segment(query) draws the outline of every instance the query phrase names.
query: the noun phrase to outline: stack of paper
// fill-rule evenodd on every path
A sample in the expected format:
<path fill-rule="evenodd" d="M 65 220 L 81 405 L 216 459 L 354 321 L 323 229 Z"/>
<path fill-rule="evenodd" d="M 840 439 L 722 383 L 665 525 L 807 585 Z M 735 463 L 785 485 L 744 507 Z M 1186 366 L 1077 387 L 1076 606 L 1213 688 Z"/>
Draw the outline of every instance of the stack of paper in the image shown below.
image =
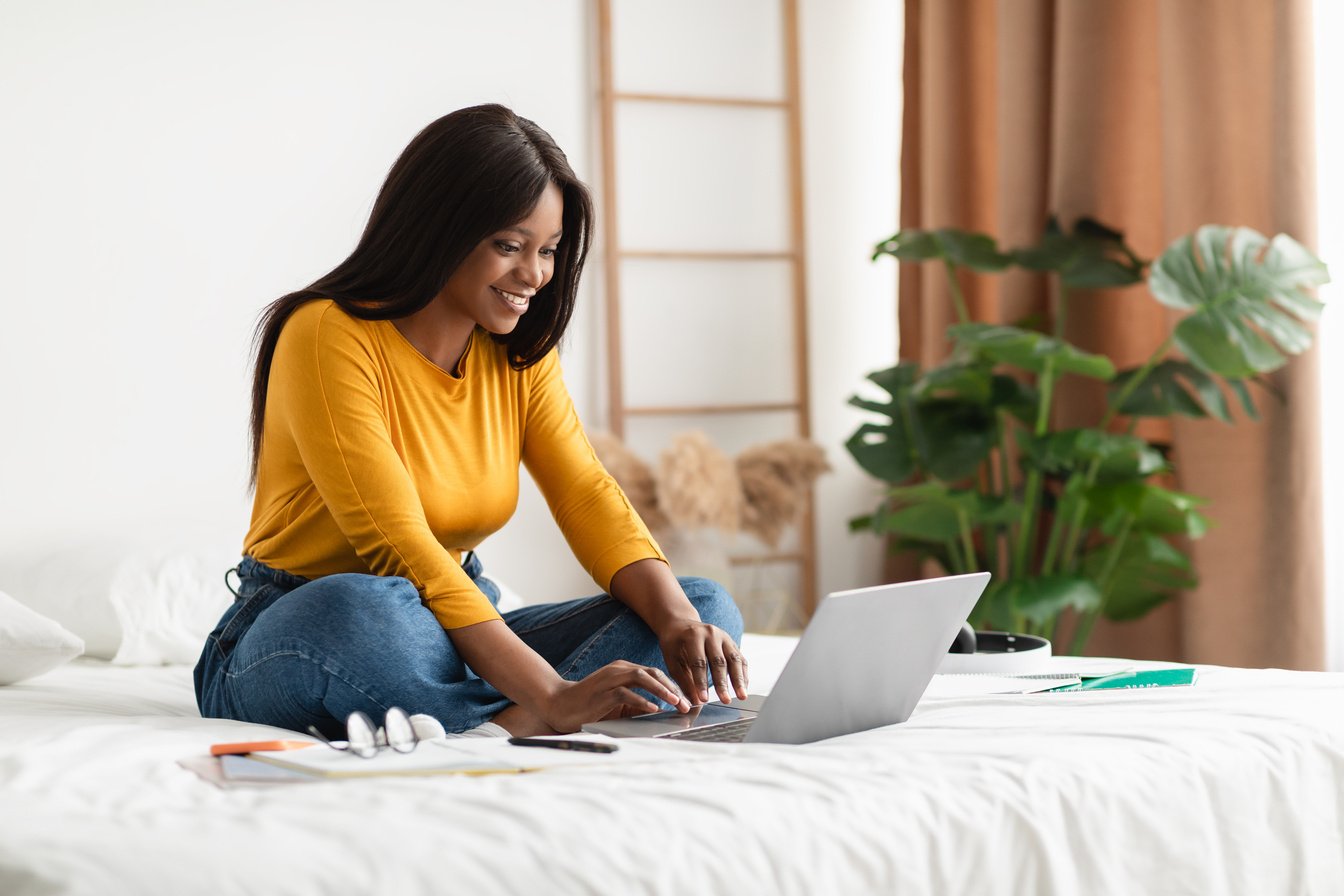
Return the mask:
<path fill-rule="evenodd" d="M 925 698 L 946 698 L 1008 694 L 1027 694 L 1048 691 L 1061 687 L 1078 685 L 1082 680 L 1078 675 L 1070 673 L 1045 673 L 1033 675 L 1006 675 L 963 673 L 963 674 L 936 674 L 925 692 Z"/>
<path fill-rule="evenodd" d="M 192 757 L 179 763 L 221 787 L 248 786 L 339 778 L 452 774 L 477 775 L 519 773 L 572 767 L 666 761 L 686 758 L 686 753 L 669 752 L 669 744 L 651 739 L 624 739 L 616 752 L 602 753 L 552 749 L 523 748 L 511 745 L 506 738 L 454 738 L 422 741 L 414 751 L 405 754 L 386 749 L 367 759 L 342 751 L 319 746 L 214 757 Z M 612 741 L 600 735 L 574 734 L 564 739 Z"/>
<path fill-rule="evenodd" d="M 1100 690 L 1163 687 L 1193 685 L 1197 677 L 1197 669 L 1187 666 L 1137 670 L 1133 665 L 1112 663 L 1079 664 L 1069 671 L 1031 674 L 941 674 L 935 676 L 925 693 L 925 697 L 944 698 L 1006 694 L 1025 694 L 1054 691 Z"/>

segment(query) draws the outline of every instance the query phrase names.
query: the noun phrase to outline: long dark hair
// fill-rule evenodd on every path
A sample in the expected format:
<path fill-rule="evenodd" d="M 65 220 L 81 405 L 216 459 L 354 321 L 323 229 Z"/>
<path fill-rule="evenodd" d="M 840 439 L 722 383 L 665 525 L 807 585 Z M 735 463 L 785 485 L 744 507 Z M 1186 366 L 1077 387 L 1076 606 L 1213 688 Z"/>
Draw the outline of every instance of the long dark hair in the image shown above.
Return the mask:
<path fill-rule="evenodd" d="M 510 365 L 521 370 L 538 362 L 560 341 L 572 315 L 578 282 L 590 243 L 593 214 L 591 197 L 550 135 L 533 122 L 498 104 L 459 109 L 431 123 L 412 140 L 392 167 L 380 191 L 358 245 L 345 261 L 309 286 L 275 300 L 262 313 L 254 335 L 255 360 L 250 424 L 252 485 L 256 482 L 270 369 L 281 329 L 294 310 L 310 300 L 330 299 L 351 315 L 366 320 L 396 319 L 418 312 L 440 293 L 450 276 L 484 238 L 525 218 L 536 205 L 548 184 L 554 183 L 563 195 L 562 233 L 551 281 L 532 298 L 530 307 L 510 334 L 492 337 L 506 346 Z"/>

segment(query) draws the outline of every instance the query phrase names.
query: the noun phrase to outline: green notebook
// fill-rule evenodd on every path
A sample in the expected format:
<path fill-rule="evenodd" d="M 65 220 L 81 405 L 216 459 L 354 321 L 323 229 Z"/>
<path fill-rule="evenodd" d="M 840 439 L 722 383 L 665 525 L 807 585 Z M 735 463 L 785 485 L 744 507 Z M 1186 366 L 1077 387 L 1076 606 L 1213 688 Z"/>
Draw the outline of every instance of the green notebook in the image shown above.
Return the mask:
<path fill-rule="evenodd" d="M 1198 671 L 1193 667 L 1142 670 L 1133 670 L 1083 681 L 1079 684 L 1073 684 L 1054 689 L 1056 691 L 1094 690 L 1185 686 L 1194 684 Z"/>

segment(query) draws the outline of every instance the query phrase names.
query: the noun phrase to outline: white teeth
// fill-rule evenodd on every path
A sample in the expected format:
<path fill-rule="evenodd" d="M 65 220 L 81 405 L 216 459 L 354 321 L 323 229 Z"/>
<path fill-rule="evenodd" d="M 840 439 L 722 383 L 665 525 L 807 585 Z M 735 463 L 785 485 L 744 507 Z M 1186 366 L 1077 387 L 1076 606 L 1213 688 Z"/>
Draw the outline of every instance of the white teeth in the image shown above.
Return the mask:
<path fill-rule="evenodd" d="M 529 296 L 520 296 L 512 294 L 494 287 L 496 292 L 512 304 L 521 307 L 528 305 L 530 298 Z"/>

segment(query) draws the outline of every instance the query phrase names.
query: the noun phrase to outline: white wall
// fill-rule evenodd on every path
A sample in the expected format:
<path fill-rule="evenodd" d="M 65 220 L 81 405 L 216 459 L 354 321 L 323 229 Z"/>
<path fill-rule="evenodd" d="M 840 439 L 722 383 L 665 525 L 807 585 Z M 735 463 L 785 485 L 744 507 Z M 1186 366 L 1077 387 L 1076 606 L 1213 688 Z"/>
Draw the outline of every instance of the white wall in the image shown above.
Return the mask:
<path fill-rule="evenodd" d="M 429 121 L 459 106 L 497 100 L 542 123 L 569 152 L 581 176 L 591 176 L 587 6 L 582 0 L 515 2 L 506 18 L 485 4 L 412 0 L 383 4 L 306 0 L 192 3 L 58 0 L 0 8 L 0 115 L 7 135 L 0 147 L 0 251 L 4 251 L 0 371 L 7 421 L 0 449 L 0 548 L 9 558 L 64 542 L 135 530 L 150 539 L 199 532 L 241 543 L 249 506 L 245 491 L 248 339 L 257 313 L 267 302 L 324 274 L 351 250 L 387 169 L 410 138 Z M 574 351 L 568 369 L 580 395 L 593 359 Z M 517 527 L 552 547 L 563 544 L 527 513 Z"/>
<path fill-rule="evenodd" d="M 821 593 L 881 583 L 882 547 L 875 535 L 848 533 L 847 519 L 876 507 L 881 485 L 859 469 L 842 446 L 866 416 L 844 402 L 859 388 L 864 374 L 896 363 L 896 272 L 889 260 L 869 262 L 872 246 L 897 230 L 902 3 L 877 0 L 834 3 L 804 0 L 801 15 L 804 134 L 807 228 L 811 397 L 814 438 L 826 446 L 834 472 L 820 481 L 817 492 L 818 577 Z"/>
<path fill-rule="evenodd" d="M 525 0 L 507 5 L 416 0 L 377 4 L 307 0 L 210 2 L 57 0 L 0 7 L 0 266 L 0 376 L 5 422 L 0 431 L 0 563 L 14 563 L 60 545 L 110 538 L 241 540 L 249 505 L 245 489 L 248 342 L 256 313 L 269 301 L 316 278 L 344 257 L 355 242 L 386 168 L 419 128 L 448 110 L 488 100 L 506 103 L 552 132 L 582 177 L 596 184 L 589 5 L 581 0 Z M 895 350 L 892 271 L 867 263 L 868 245 L 895 229 L 898 11 L 874 0 L 834 4 L 803 2 L 805 103 L 815 430 L 838 469 L 820 488 L 818 526 L 824 588 L 868 584 L 878 576 L 877 544 L 847 535 L 843 520 L 869 506 L 874 493 L 839 447 L 858 420 L 842 404 L 864 371 L 888 364 Z M 533 490 L 525 490 L 519 517 L 482 550 L 490 567 L 528 596 L 568 596 L 591 591 Z M 600 282 L 592 275 L 563 359 L 583 418 L 601 425 Z"/>

